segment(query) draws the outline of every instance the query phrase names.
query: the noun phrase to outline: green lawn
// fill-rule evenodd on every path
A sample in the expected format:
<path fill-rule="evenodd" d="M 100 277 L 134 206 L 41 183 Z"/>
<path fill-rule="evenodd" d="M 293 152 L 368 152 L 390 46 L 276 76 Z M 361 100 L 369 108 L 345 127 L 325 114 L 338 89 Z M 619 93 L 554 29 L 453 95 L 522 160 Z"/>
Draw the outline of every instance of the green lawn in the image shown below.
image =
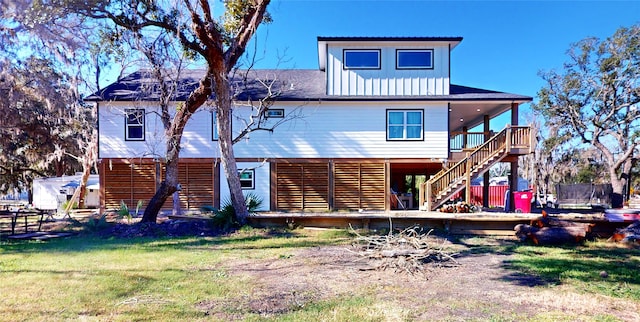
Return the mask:
<path fill-rule="evenodd" d="M 398 308 L 398 318 L 390 318 L 394 308 L 388 300 L 381 300 L 364 288 L 330 298 L 311 301 L 293 309 L 266 317 L 249 312 L 240 305 L 224 300 L 244 294 L 251 295 L 254 282 L 250 277 L 229 272 L 225 265 L 230 261 L 253 261 L 286 259 L 297 250 L 327 245 L 348 244 L 352 238 L 344 231 L 326 231 L 292 230 L 268 231 L 256 229 L 245 229 L 227 237 L 192 237 L 157 239 L 106 239 L 86 235 L 44 242 L 12 241 L 0 241 L 0 321 L 92 320 L 97 321 L 206 321 L 226 319 L 300 321 L 304 320 L 363 321 L 411 320 L 412 316 Z M 550 288 L 562 284 L 584 293 L 631 300 L 636 304 L 640 302 L 640 255 L 638 250 L 613 247 L 603 243 L 592 243 L 578 247 L 538 247 L 510 243 L 506 245 L 470 247 L 466 253 L 470 256 L 480 256 L 484 253 L 497 252 L 515 254 L 506 265 L 509 270 L 537 276 L 546 282 L 538 288 Z M 226 304 L 202 310 L 201 303 L 221 303 Z M 616 320 L 608 315 L 594 320 Z M 609 277 L 603 278 L 597 274 L 605 270 Z M 499 317 L 493 320 L 511 320 Z"/>
<path fill-rule="evenodd" d="M 515 249 L 516 257 L 510 264 L 512 268 L 523 272 L 535 274 L 551 284 L 557 284 L 570 285 L 582 292 L 604 295 L 619 298 L 625 298 L 640 302 L 640 250 L 615 246 L 605 242 L 589 242 L 583 246 L 546 247 L 534 246 L 520 246 Z"/>
<path fill-rule="evenodd" d="M 211 238 L 135 239 L 106 239 L 87 236 L 41 242 L 1 242 L 0 257 L 0 320 L 12 321 L 25 320 L 62 320 L 83 318 L 105 320 L 147 320 L 152 321 L 171 320 L 208 320 L 199 309 L 193 304 L 200 302 L 246 291 L 251 285 L 240 277 L 233 277 L 223 269 L 221 263 L 230 258 L 256 259 L 281 256 L 295 248 L 316 246 L 344 242 L 346 233 L 331 232 L 302 235 L 295 233 L 271 235 L 262 231 L 249 230 L 229 237 Z"/>

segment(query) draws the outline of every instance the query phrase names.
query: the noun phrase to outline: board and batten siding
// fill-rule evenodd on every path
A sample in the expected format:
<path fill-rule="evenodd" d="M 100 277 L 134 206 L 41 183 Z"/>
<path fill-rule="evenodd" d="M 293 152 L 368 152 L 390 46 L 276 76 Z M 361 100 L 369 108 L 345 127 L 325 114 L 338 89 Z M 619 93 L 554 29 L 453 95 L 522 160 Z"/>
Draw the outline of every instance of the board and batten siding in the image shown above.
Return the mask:
<path fill-rule="evenodd" d="M 336 44 L 328 47 L 327 64 L 327 95 L 357 96 L 379 96 L 448 95 L 450 82 L 449 67 L 449 49 L 448 44 L 431 44 L 427 46 L 425 44 L 403 45 L 384 47 L 373 45 L 360 45 Z M 381 49 L 381 69 L 343 69 L 343 49 Z M 433 49 L 433 69 L 396 69 L 396 49 Z"/>
<path fill-rule="evenodd" d="M 263 159 L 286 158 L 434 158 L 443 159 L 448 157 L 448 107 L 446 103 L 421 102 L 359 102 L 355 103 L 335 102 L 312 102 L 304 105 L 280 103 L 272 108 L 283 108 L 285 114 L 294 113 L 299 115 L 276 128 L 274 132 L 260 131 L 251 133 L 248 140 L 242 140 L 234 145 L 236 158 L 259 158 Z M 99 104 L 99 158 L 161 158 L 165 156 L 166 150 L 163 127 L 154 106 L 129 105 L 121 104 Z M 212 140 L 212 112 L 203 108 L 190 119 L 184 131 L 181 153 L 181 158 L 220 158 L 218 142 Z M 401 110 L 416 109 L 424 111 L 424 141 L 386 141 L 386 117 L 388 108 Z M 124 109 L 133 108 L 146 108 L 145 141 L 125 141 Z M 234 119 L 232 126 L 233 132 L 240 131 L 242 124 Z M 233 112 L 248 115 L 248 108 L 238 107 Z"/>

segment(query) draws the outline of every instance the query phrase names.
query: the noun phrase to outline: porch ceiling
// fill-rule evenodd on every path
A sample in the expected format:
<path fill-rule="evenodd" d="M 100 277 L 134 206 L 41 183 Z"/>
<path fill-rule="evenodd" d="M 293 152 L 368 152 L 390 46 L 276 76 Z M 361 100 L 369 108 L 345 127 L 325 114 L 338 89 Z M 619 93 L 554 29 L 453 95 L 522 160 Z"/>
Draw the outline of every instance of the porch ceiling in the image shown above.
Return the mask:
<path fill-rule="evenodd" d="M 484 122 L 484 115 L 489 115 L 490 119 L 492 119 L 510 110 L 511 108 L 511 102 L 464 102 L 460 103 L 450 103 L 449 120 L 449 127 L 450 131 L 461 131 L 464 126 L 470 129 Z M 504 127 L 502 124 L 500 128 Z"/>

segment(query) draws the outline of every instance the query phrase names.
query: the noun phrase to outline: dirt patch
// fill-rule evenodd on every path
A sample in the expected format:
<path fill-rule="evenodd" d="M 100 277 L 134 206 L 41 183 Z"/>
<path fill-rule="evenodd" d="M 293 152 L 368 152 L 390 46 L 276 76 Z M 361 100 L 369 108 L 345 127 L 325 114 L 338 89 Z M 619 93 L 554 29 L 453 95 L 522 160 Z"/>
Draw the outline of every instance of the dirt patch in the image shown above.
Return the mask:
<path fill-rule="evenodd" d="M 243 313 L 253 313 L 268 318 L 299 309 L 313 302 L 365 294 L 388 305 L 393 311 L 385 320 L 397 320 L 391 315 L 403 320 L 485 320 L 490 319 L 511 320 L 533 319 L 543 314 L 561 313 L 570 315 L 572 320 L 586 320 L 599 314 L 613 314 L 622 320 L 633 321 L 640 320 L 638 304 L 628 301 L 578 294 L 535 276 L 531 276 L 508 269 L 513 255 L 493 253 L 470 254 L 457 258 L 458 265 L 451 266 L 430 265 L 424 275 L 401 274 L 391 271 L 370 270 L 374 264 L 361 259 L 357 254 L 342 246 L 305 248 L 283 258 L 259 260 L 235 260 L 227 262 L 224 268 L 231 273 L 251 280 L 251 292 L 221 301 L 202 301 L 197 307 L 211 315 L 229 320 L 240 319 Z M 223 314 L 219 307 L 231 307 L 239 314 L 235 317 Z M 578 305 L 569 305 L 575 301 Z"/>
<path fill-rule="evenodd" d="M 640 305 L 634 301 L 580 293 L 563 285 L 556 280 L 548 280 L 512 269 L 509 263 L 515 259 L 512 254 L 495 252 L 502 246 L 508 246 L 516 241 L 487 238 L 475 238 L 451 240 L 435 237 L 440 245 L 461 253 L 456 257 L 457 265 L 428 264 L 423 274 L 398 273 L 391 270 L 372 270 L 375 264 L 361 257 L 349 246 L 329 246 L 302 248 L 276 258 L 260 259 L 228 259 L 220 269 L 247 281 L 247 290 L 241 294 L 234 294 L 223 299 L 203 300 L 194 306 L 213 320 L 243 320 L 251 313 L 266 318 L 272 318 L 304 308 L 314 303 L 358 297 L 366 297 L 374 300 L 376 313 L 371 319 L 387 321 L 400 320 L 434 321 L 443 320 L 556 320 L 557 314 L 564 320 L 589 321 L 605 314 L 612 315 L 623 321 L 640 321 Z M 118 223 L 100 233 L 104 236 L 116 236 L 120 238 L 198 235 L 212 236 L 220 234 L 204 222 L 192 221 L 165 221 L 158 224 L 134 224 Z"/>

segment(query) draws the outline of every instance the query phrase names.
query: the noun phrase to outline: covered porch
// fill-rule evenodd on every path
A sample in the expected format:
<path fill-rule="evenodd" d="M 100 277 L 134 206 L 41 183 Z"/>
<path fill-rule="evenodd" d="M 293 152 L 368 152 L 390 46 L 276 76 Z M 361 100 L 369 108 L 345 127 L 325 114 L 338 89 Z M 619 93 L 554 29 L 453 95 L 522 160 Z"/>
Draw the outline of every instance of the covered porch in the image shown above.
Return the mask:
<path fill-rule="evenodd" d="M 430 211 L 434 210 L 444 203 L 452 196 L 461 192 L 466 202 L 471 204 L 471 181 L 476 178 L 482 178 L 483 194 L 482 207 L 489 207 L 489 169 L 494 165 L 500 162 L 508 162 L 510 166 L 509 186 L 517 188 L 518 170 L 518 157 L 532 152 L 534 139 L 534 134 L 529 126 L 519 126 L 519 104 L 530 100 L 522 99 L 518 101 L 474 101 L 452 102 L 449 106 L 449 127 L 450 131 L 449 152 L 448 158 L 443 165 L 442 170 L 431 176 L 418 187 L 418 204 L 420 209 Z M 513 205 L 513 194 L 510 195 L 511 200 L 509 204 Z M 513 209 L 506 209 L 507 213 Z"/>

